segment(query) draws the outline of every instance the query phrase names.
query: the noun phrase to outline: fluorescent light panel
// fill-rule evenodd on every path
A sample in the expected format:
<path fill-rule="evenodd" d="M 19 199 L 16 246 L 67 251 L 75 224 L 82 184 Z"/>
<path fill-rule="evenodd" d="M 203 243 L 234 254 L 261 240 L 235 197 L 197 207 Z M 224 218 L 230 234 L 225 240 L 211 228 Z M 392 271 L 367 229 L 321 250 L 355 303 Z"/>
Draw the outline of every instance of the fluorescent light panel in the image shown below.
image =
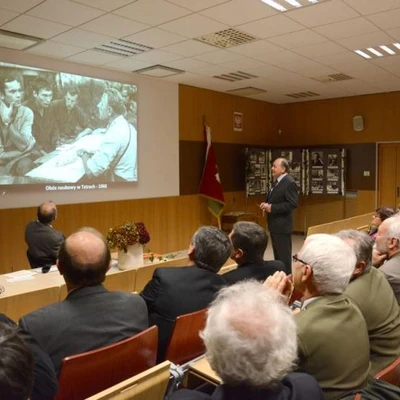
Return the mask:
<path fill-rule="evenodd" d="M 395 55 L 396 53 L 391 49 L 385 45 L 380 45 L 382 46 L 378 46 L 383 50 L 387 52 L 387 53 L 391 55 Z"/>
<path fill-rule="evenodd" d="M 293 9 L 301 8 L 302 7 L 317 4 L 327 0 L 261 0 L 261 1 L 279 11 L 284 12 Z"/>
<path fill-rule="evenodd" d="M 381 45 L 373 47 L 369 47 L 364 49 L 360 49 L 354 50 L 354 52 L 366 59 L 370 59 L 380 57 L 386 57 L 395 55 L 400 54 L 399 49 L 400 51 L 400 43 L 391 43 L 393 44 Z"/>
<path fill-rule="evenodd" d="M 355 52 L 366 59 L 370 59 L 373 58 L 364 52 L 360 50 L 355 50 Z"/>
<path fill-rule="evenodd" d="M 261 1 L 270 6 L 276 9 L 277 10 L 283 12 L 288 10 L 280 4 L 276 2 L 273 0 L 261 0 Z"/>
<path fill-rule="evenodd" d="M 368 51 L 379 57 L 382 57 L 383 55 L 383 54 L 373 48 L 367 48 Z"/>

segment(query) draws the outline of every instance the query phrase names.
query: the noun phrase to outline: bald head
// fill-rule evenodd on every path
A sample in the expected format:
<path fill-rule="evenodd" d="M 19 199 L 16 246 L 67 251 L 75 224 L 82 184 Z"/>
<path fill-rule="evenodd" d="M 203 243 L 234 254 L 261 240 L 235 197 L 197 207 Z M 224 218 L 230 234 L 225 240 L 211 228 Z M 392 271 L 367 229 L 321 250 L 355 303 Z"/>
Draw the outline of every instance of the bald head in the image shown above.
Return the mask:
<path fill-rule="evenodd" d="M 95 230 L 88 229 L 81 230 L 70 235 L 63 243 L 59 251 L 58 264 L 59 269 L 68 284 L 73 287 L 92 286 L 98 285 L 104 281 L 106 272 L 109 268 L 110 262 L 110 252 L 104 238 Z"/>
<path fill-rule="evenodd" d="M 48 202 L 42 203 L 38 208 L 37 213 L 37 217 L 40 222 L 44 224 L 50 224 L 56 219 L 57 213 L 57 209 L 55 203 L 54 203 L 50 201 Z"/>

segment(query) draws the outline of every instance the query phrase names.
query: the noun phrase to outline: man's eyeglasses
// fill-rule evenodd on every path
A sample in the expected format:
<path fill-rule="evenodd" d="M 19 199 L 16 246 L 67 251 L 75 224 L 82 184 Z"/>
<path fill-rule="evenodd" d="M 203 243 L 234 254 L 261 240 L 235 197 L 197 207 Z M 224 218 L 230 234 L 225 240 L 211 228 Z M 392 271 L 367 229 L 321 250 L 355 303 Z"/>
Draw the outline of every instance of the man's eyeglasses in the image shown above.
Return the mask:
<path fill-rule="evenodd" d="M 292 255 L 292 258 L 293 262 L 299 262 L 305 265 L 309 265 L 308 263 L 300 259 L 299 259 L 297 254 L 293 254 L 295 255 Z"/>

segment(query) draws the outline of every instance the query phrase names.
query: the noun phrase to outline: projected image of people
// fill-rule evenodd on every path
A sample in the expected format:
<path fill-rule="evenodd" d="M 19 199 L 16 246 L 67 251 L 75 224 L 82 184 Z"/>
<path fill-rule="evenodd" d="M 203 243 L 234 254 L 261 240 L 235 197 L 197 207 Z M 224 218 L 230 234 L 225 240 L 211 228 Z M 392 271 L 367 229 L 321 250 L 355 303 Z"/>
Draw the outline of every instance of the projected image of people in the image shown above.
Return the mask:
<path fill-rule="evenodd" d="M 47 185 L 68 184 L 94 184 L 116 182 L 133 182 L 137 180 L 137 86 L 129 84 L 93 78 L 60 72 L 50 71 L 0 62 L 0 185 L 32 183 L 36 184 L 43 183 Z"/>

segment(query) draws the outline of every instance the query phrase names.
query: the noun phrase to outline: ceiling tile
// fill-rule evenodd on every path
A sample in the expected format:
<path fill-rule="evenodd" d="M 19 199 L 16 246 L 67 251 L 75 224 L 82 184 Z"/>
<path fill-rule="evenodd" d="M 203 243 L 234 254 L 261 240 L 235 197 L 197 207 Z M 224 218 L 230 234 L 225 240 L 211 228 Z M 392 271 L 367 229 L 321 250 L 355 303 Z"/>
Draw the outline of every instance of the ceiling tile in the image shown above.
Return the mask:
<path fill-rule="evenodd" d="M 216 47 L 194 40 L 186 40 L 188 41 L 178 43 L 169 46 L 163 47 L 163 51 L 165 51 L 183 56 L 184 57 L 189 57 L 197 55 L 216 51 L 217 49 Z"/>
<path fill-rule="evenodd" d="M 269 41 L 275 44 L 288 49 L 293 49 L 313 44 L 321 43 L 327 41 L 328 39 L 316 33 L 309 29 L 304 30 L 279 36 L 275 37 L 269 39 Z"/>
<path fill-rule="evenodd" d="M 149 63 L 135 60 L 130 57 L 129 57 L 105 64 L 105 66 L 111 68 L 126 71 L 133 71 L 151 66 L 154 63 Z"/>
<path fill-rule="evenodd" d="M 195 72 L 201 75 L 210 76 L 214 76 L 231 73 L 238 70 L 224 67 L 217 65 L 212 65 L 207 67 L 199 69 Z"/>
<path fill-rule="evenodd" d="M 184 73 L 175 75 L 174 75 L 164 78 L 166 80 L 170 82 L 172 82 L 184 84 L 189 84 L 195 80 L 201 78 L 201 76 L 193 73 L 187 72 Z"/>
<path fill-rule="evenodd" d="M 384 68 L 388 66 L 394 66 L 394 65 L 400 69 L 400 55 L 394 55 L 394 56 L 378 58 L 372 60 L 369 62 L 383 68 Z"/>
<path fill-rule="evenodd" d="M 147 30 L 146 30 L 127 37 L 124 39 L 138 43 L 153 47 L 153 48 L 157 48 L 173 44 L 184 41 L 187 41 L 185 37 L 157 28 L 152 28 Z"/>
<path fill-rule="evenodd" d="M 166 62 L 173 61 L 183 58 L 180 56 L 175 54 L 169 53 L 159 50 L 152 50 L 133 57 L 136 60 L 146 62 L 153 64 L 162 64 Z"/>
<path fill-rule="evenodd" d="M 364 82 L 360 80 L 353 79 L 353 80 L 342 81 L 333 83 L 332 85 L 334 85 L 347 91 L 355 95 L 361 95 L 366 94 L 375 93 L 379 92 L 379 88 L 378 88 L 372 84 Z"/>
<path fill-rule="evenodd" d="M 228 25 L 235 26 L 257 20 L 277 14 L 279 12 L 270 7 L 269 7 L 260 1 L 238 0 L 233 0 L 231 1 L 208 9 L 201 12 L 204 15 Z"/>
<path fill-rule="evenodd" d="M 219 64 L 233 61 L 241 59 L 242 57 L 241 55 L 224 50 L 218 50 L 213 52 L 195 56 L 196 59 L 206 62 L 215 64 Z"/>
<path fill-rule="evenodd" d="M 379 29 L 364 17 L 357 18 L 317 27 L 313 30 L 333 40 L 335 40 L 363 34 L 368 33 L 375 32 L 379 30 Z"/>
<path fill-rule="evenodd" d="M 148 28 L 149 26 L 123 17 L 112 14 L 107 14 L 100 17 L 80 26 L 80 28 L 84 29 L 88 31 L 110 36 L 118 39 L 130 35 Z"/>
<path fill-rule="evenodd" d="M 370 0 L 345 0 L 343 1 L 353 8 L 362 15 L 366 15 L 380 12 L 398 8 L 400 7 L 399 0 L 378 0 L 374 1 Z"/>
<path fill-rule="evenodd" d="M 257 56 L 255 58 L 265 62 L 272 65 L 287 69 L 292 68 L 301 68 L 303 69 L 309 67 L 313 67 L 319 64 L 314 61 L 308 59 L 290 51 L 282 51 L 282 52 L 265 55 Z"/>
<path fill-rule="evenodd" d="M 176 68 L 181 70 L 190 71 L 192 72 L 197 70 L 201 68 L 205 68 L 211 66 L 210 64 L 202 61 L 191 58 L 187 58 L 167 63 L 163 64 L 172 68 Z"/>
<path fill-rule="evenodd" d="M 0 26 L 10 21 L 14 18 L 18 17 L 19 14 L 17 12 L 1 9 L 0 10 Z"/>
<path fill-rule="evenodd" d="M 368 16 L 368 19 L 374 23 L 376 25 L 382 29 L 388 29 L 400 27 L 400 8 L 398 9 L 376 14 Z M 399 3 L 399 8 L 400 6 L 400 1 Z"/>
<path fill-rule="evenodd" d="M 33 16 L 51 21 L 73 26 L 77 26 L 101 15 L 105 13 L 104 12 L 84 5 L 64 0 L 46 0 L 46 1 L 27 12 L 27 14 Z"/>
<path fill-rule="evenodd" d="M 242 59 L 224 63 L 220 66 L 223 66 L 229 68 L 235 68 L 239 70 L 245 70 L 253 68 L 261 67 L 265 65 L 265 63 L 261 62 L 261 61 L 250 58 L 242 58 Z"/>
<path fill-rule="evenodd" d="M 351 50 L 359 49 L 376 46 L 378 45 L 389 44 L 393 42 L 393 39 L 382 31 L 371 33 L 338 40 L 336 42 L 341 45 Z"/>
<path fill-rule="evenodd" d="M 349 74 L 353 77 L 359 79 L 364 79 L 379 76 L 386 74 L 386 73 L 385 69 L 378 65 L 374 65 L 373 63 L 369 62 L 364 62 L 362 66 L 362 67 L 358 65 L 352 65 L 346 66 L 343 68 L 345 72 Z"/>
<path fill-rule="evenodd" d="M 21 15 L 8 23 L 2 26 L 2 29 L 8 30 L 10 31 L 33 36 L 41 38 L 48 39 L 54 36 L 71 29 L 71 27 L 64 25 L 44 20 L 39 18 L 33 17 L 26 15 Z"/>
<path fill-rule="evenodd" d="M 340 72 L 330 67 L 325 66 L 320 64 L 309 67 L 311 66 L 307 66 L 307 68 L 298 68 L 294 67 L 292 68 L 288 68 L 299 74 L 306 77 L 312 78 L 324 76 L 337 73 Z"/>
<path fill-rule="evenodd" d="M 73 2 L 87 5 L 88 6 L 109 12 L 128 4 L 133 2 L 137 0 L 70 0 Z"/>
<path fill-rule="evenodd" d="M 284 49 L 266 41 L 262 40 L 258 40 L 253 42 L 238 46 L 235 46 L 229 49 L 232 52 L 238 53 L 250 57 L 258 55 L 271 53 L 281 51 Z"/>
<path fill-rule="evenodd" d="M 400 42 L 400 28 L 395 28 L 393 29 L 389 29 L 385 32 L 397 41 Z M 390 43 L 394 42 L 393 41 L 393 40 L 389 42 Z"/>
<path fill-rule="evenodd" d="M 297 23 L 283 15 L 274 16 L 238 26 L 238 29 L 242 30 L 260 38 L 267 38 L 301 30 L 303 30 L 304 26 Z"/>
<path fill-rule="evenodd" d="M 196 38 L 206 34 L 215 32 L 227 29 L 229 27 L 225 25 L 203 16 L 196 14 L 192 14 L 192 15 L 184 17 L 168 23 L 161 25 L 160 28 L 164 29 L 171 32 L 182 35 L 189 38 Z"/>
<path fill-rule="evenodd" d="M 101 35 L 96 33 L 90 32 L 77 28 L 76 28 L 61 34 L 53 38 L 53 40 L 58 42 L 72 45 L 79 44 L 79 46 L 89 49 L 93 48 L 97 46 L 109 42 L 114 38 L 107 36 Z"/>
<path fill-rule="evenodd" d="M 116 61 L 121 58 L 120 56 L 109 54 L 102 52 L 93 50 L 89 50 L 69 57 L 66 59 L 69 61 L 88 64 L 97 65 L 102 65 L 111 62 Z"/>
<path fill-rule="evenodd" d="M 222 3 L 227 3 L 231 1 L 232 0 L 165 0 L 169 3 L 184 7 L 190 10 L 195 11 L 199 11 L 218 5 Z"/>
<path fill-rule="evenodd" d="M 181 7 L 168 3 L 163 0 L 138 0 L 133 3 L 114 11 L 114 13 L 149 25 L 158 25 L 181 17 L 191 13 L 190 11 Z"/>
<path fill-rule="evenodd" d="M 15 11 L 21 13 L 23 13 L 42 2 L 44 1 L 42 0 L 20 0 L 16 1 L 16 0 L 12 1 L 8 0 L 0 0 L 0 8 Z"/>
<path fill-rule="evenodd" d="M 400 89 L 400 77 L 388 73 L 388 74 L 377 76 L 367 79 L 363 80 L 365 81 L 384 91 L 399 91 Z"/>
<path fill-rule="evenodd" d="M 302 47 L 298 49 L 295 49 L 292 51 L 303 56 L 314 59 L 316 57 L 321 57 L 327 55 L 335 54 L 349 51 L 347 49 L 333 42 L 329 41 L 329 42 L 320 43 Z"/>
<path fill-rule="evenodd" d="M 35 46 L 25 51 L 31 53 L 46 56 L 54 58 L 64 58 L 84 51 L 84 49 L 76 46 L 60 43 L 49 40 L 45 42 Z"/>
<path fill-rule="evenodd" d="M 298 9 L 286 13 L 288 17 L 308 27 L 314 27 L 354 18 L 360 15 L 355 11 L 340 1 L 333 0 L 311 6 Z"/>
<path fill-rule="evenodd" d="M 276 81 L 286 82 L 289 80 L 301 79 L 301 76 L 292 72 L 270 65 L 265 65 L 265 66 L 247 69 L 246 72 L 253 74 L 257 76 L 266 78 L 272 80 Z"/>

